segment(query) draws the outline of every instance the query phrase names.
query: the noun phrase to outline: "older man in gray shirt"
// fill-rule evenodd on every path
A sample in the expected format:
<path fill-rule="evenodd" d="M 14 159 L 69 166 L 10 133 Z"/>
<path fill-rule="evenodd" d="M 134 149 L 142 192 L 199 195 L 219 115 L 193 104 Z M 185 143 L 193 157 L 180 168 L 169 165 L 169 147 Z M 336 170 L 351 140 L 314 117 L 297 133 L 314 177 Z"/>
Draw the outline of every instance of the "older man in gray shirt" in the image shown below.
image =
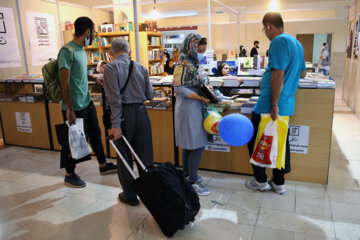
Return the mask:
<path fill-rule="evenodd" d="M 133 164 L 133 159 L 130 151 L 121 137 L 125 136 L 137 154 L 143 162 L 145 166 L 151 166 L 153 163 L 153 154 L 152 137 L 150 121 L 145 107 L 143 101 L 153 99 L 154 95 L 152 86 L 149 80 L 149 75 L 147 69 L 134 61 L 133 66 L 127 85 L 126 83 L 129 73 L 130 59 L 129 55 L 130 51 L 128 42 L 123 39 L 115 39 L 111 45 L 111 53 L 114 58 L 114 60 L 106 65 L 104 72 L 104 88 L 108 105 L 110 106 L 112 111 L 111 118 L 112 128 L 109 134 L 114 137 L 115 143 L 121 153 L 132 168 Z M 130 185 L 133 179 L 118 156 L 118 176 L 124 192 L 119 194 L 119 200 L 130 205 L 135 206 L 139 204 L 136 194 Z M 138 166 L 140 176 L 143 170 Z"/>

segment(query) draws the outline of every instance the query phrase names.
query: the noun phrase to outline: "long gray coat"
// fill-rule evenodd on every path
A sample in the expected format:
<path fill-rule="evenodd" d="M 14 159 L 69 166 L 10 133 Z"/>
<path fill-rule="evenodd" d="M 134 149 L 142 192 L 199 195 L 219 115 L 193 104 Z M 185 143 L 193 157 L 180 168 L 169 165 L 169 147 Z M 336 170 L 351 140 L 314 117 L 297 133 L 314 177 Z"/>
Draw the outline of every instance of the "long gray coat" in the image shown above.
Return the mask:
<path fill-rule="evenodd" d="M 197 149 L 203 147 L 207 145 L 207 135 L 203 128 L 203 113 L 202 115 L 203 107 L 203 102 L 187 97 L 193 92 L 199 94 L 199 91 L 197 87 L 192 87 L 181 86 L 177 87 L 174 87 L 176 95 L 175 112 L 175 134 L 176 146 L 180 147 L 184 149 L 191 150 Z"/>

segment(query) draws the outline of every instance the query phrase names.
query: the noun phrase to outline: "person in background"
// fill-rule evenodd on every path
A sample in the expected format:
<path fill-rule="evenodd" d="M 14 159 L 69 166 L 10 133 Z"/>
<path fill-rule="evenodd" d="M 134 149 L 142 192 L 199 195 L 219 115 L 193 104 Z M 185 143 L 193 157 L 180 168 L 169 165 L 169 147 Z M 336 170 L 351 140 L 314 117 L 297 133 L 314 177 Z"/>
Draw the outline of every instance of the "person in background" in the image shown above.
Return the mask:
<path fill-rule="evenodd" d="M 96 68 L 96 72 L 102 74 L 104 73 L 104 70 L 106 63 L 105 61 L 99 61 Z"/>
<path fill-rule="evenodd" d="M 205 71 L 199 71 L 199 66 L 207 46 L 207 39 L 198 34 L 190 33 L 186 37 L 181 46 L 180 57 L 175 69 L 173 83 L 176 96 L 175 109 L 175 134 L 176 146 L 183 148 L 182 160 L 184 173 L 198 195 L 210 195 L 210 190 L 203 185 L 201 179 L 198 175 L 198 170 L 202 154 L 208 142 L 207 135 L 202 126 L 203 118 L 203 109 L 205 105 L 209 103 L 209 100 L 201 96 L 199 92 L 200 85 L 208 81 Z"/>
<path fill-rule="evenodd" d="M 318 66 L 318 72 L 322 73 L 326 76 L 330 75 L 329 74 L 330 68 L 329 53 L 328 48 L 328 44 L 323 42 L 322 47 L 321 55 L 320 55 L 318 63 L 315 65 Z"/>
<path fill-rule="evenodd" d="M 177 47 L 175 47 L 173 52 L 171 58 L 174 62 L 177 62 L 179 57 L 179 51 Z"/>
<path fill-rule="evenodd" d="M 168 59 L 166 63 L 164 71 L 169 75 L 173 75 L 174 71 L 175 68 L 174 63 L 171 59 Z"/>
<path fill-rule="evenodd" d="M 216 77 L 230 76 L 230 66 L 228 65 L 229 64 L 225 62 L 219 65 L 215 74 Z M 230 100 L 236 98 L 238 95 L 232 97 L 224 96 L 223 93 L 226 94 L 228 94 L 228 89 L 224 90 L 226 89 L 222 88 L 214 87 L 214 92 L 219 99 L 222 100 Z M 242 83 L 242 80 L 239 78 L 237 78 L 240 84 Z"/>
<path fill-rule="evenodd" d="M 259 49 L 259 41 L 255 40 L 257 41 L 254 41 L 254 45 L 252 49 L 251 48 L 250 57 L 252 57 L 258 55 L 258 50 L 256 49 Z"/>
<path fill-rule="evenodd" d="M 263 31 L 267 37 L 271 42 L 269 50 L 269 62 L 265 72 L 261 80 L 259 98 L 253 110 L 251 119 L 254 129 L 254 134 L 248 145 L 249 156 L 252 156 L 254 148 L 256 136 L 261 119 L 261 114 L 265 113 L 269 114 L 274 121 L 280 116 L 292 116 L 295 111 L 295 94 L 297 90 L 300 78 L 305 77 L 306 71 L 303 48 L 299 41 L 290 35 L 284 32 L 283 21 L 280 13 L 270 12 L 263 17 Z M 254 175 L 251 180 L 246 181 L 245 185 L 248 189 L 255 190 L 266 191 L 272 189 L 277 193 L 282 195 L 286 193 L 285 182 L 284 175 L 290 172 L 290 158 L 289 137 L 286 141 L 285 169 L 273 169 L 273 178 L 268 181 L 265 168 L 252 164 Z"/>
<path fill-rule="evenodd" d="M 246 49 L 245 49 L 243 45 L 240 45 L 240 48 L 239 57 L 246 57 L 247 55 Z"/>
<path fill-rule="evenodd" d="M 133 167 L 133 159 L 130 151 L 123 139 L 121 137 L 124 135 L 146 167 L 153 166 L 153 155 L 152 134 L 149 116 L 143 103 L 144 101 L 153 99 L 154 95 L 154 91 L 149 79 L 149 74 L 146 68 L 137 62 L 133 62 L 133 67 L 130 73 L 130 52 L 129 43 L 123 39 L 114 39 L 111 44 L 111 50 L 114 60 L 106 65 L 104 73 L 104 89 L 106 94 L 107 102 L 111 108 L 111 119 L 112 127 L 110 131 L 110 136 L 113 136 L 116 146 L 132 169 Z M 118 168 L 118 177 L 124 191 L 118 195 L 118 199 L 122 202 L 133 206 L 140 205 L 137 196 L 131 185 L 133 179 L 121 160 L 117 156 Z M 138 168 L 140 176 L 145 172 L 138 164 Z M 130 77 L 128 83 L 126 83 L 129 75 Z"/>
<path fill-rule="evenodd" d="M 95 34 L 94 28 L 94 24 L 90 18 L 86 17 L 78 17 L 74 23 L 75 29 L 74 39 L 68 43 L 73 48 L 74 62 L 71 64 L 72 53 L 65 48 L 61 49 L 58 55 L 58 66 L 60 71 L 60 75 L 63 98 L 61 105 L 64 122 L 68 121 L 69 125 L 76 124 L 76 118 L 83 118 L 84 130 L 89 139 L 92 148 L 97 158 L 99 165 L 99 170 L 101 175 L 116 172 L 117 167 L 112 163 L 107 163 L 101 139 L 101 131 L 98 122 L 96 109 L 92 101 L 88 90 L 87 57 L 84 48 L 91 44 Z M 69 157 L 70 153 L 64 153 L 64 157 L 61 158 L 61 167 L 66 169 L 66 175 L 64 181 L 66 185 L 73 187 L 85 187 L 86 183 L 75 173 L 76 164 L 80 162 Z"/>

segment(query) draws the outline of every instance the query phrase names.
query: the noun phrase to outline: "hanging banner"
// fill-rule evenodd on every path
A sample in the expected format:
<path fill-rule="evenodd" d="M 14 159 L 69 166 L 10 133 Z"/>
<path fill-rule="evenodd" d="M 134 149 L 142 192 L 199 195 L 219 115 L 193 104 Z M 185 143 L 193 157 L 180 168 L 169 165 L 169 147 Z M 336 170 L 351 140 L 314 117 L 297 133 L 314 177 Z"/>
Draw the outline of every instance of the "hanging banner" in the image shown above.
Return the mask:
<path fill-rule="evenodd" d="M 21 62 L 18 45 L 15 24 L 14 17 L 13 13 L 12 8 L 8 8 L 0 7 L 0 68 L 19 67 L 21 66 Z"/>
<path fill-rule="evenodd" d="M 57 38 L 55 27 L 54 16 L 52 15 L 34 12 L 26 11 L 27 23 L 30 45 L 31 50 L 32 66 L 41 66 L 49 62 L 49 58 L 57 58 L 58 51 Z"/>
<path fill-rule="evenodd" d="M 309 144 L 309 140 L 310 126 L 293 125 L 289 125 L 289 138 L 290 152 L 295 153 L 307 154 L 308 152 Z"/>

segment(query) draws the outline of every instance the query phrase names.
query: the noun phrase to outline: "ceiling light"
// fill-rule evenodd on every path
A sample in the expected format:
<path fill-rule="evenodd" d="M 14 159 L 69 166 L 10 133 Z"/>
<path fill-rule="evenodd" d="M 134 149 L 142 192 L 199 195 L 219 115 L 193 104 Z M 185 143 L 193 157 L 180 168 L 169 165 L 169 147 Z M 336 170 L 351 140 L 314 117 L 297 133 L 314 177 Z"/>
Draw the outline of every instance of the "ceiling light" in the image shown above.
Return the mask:
<path fill-rule="evenodd" d="M 277 0 L 272 0 L 270 6 L 270 10 L 273 11 L 278 11 L 279 7 L 278 9 L 278 5 Z"/>
<path fill-rule="evenodd" d="M 158 13 L 156 9 L 156 0 L 154 0 L 154 3 L 153 10 L 151 14 L 151 18 L 155 20 L 158 18 Z"/>

